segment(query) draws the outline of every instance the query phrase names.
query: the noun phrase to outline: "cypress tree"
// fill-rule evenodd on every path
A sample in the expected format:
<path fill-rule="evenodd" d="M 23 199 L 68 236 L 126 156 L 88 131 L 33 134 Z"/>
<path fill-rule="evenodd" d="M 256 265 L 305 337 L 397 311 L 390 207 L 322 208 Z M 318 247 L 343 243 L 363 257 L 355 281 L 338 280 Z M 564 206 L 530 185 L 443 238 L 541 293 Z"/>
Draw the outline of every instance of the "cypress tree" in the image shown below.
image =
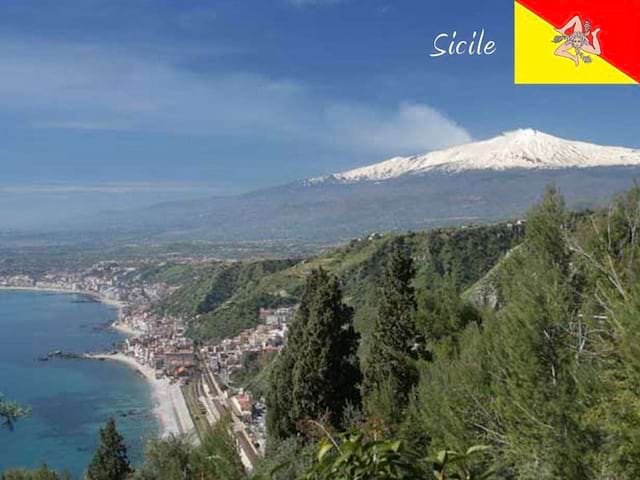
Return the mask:
<path fill-rule="evenodd" d="M 269 391 L 267 395 L 267 430 L 270 438 L 283 439 L 294 434 L 296 430 L 296 425 L 291 410 L 294 366 L 300 355 L 299 351 L 303 347 L 304 333 L 308 316 L 308 307 L 312 293 L 315 287 L 311 283 L 311 277 L 305 285 L 305 289 L 302 296 L 301 302 L 294 319 L 290 324 L 287 336 L 287 342 L 277 358 L 269 378 Z"/>
<path fill-rule="evenodd" d="M 355 364 L 355 357 L 358 341 L 358 336 L 352 327 L 353 310 L 342 302 L 342 292 L 337 278 L 320 269 L 311 273 L 310 283 L 315 287 L 310 295 L 303 341 L 304 347 L 294 366 L 293 375 L 293 395 L 292 410 L 297 419 L 311 418 L 316 419 L 324 417 L 334 427 L 338 428 L 346 403 L 359 404 L 359 393 L 356 386 L 359 381 L 359 372 Z"/>
<path fill-rule="evenodd" d="M 115 422 L 111 417 L 99 433 L 100 443 L 96 452 L 88 469 L 87 476 L 88 480 L 122 480 L 128 477 L 133 471 L 128 458 L 127 451 L 122 435 L 116 429 Z"/>
<path fill-rule="evenodd" d="M 353 311 L 342 302 L 342 293 L 337 278 L 327 274 L 323 269 L 313 270 L 308 278 L 297 314 L 291 325 L 286 345 L 282 351 L 271 374 L 267 422 L 269 434 L 273 437 L 281 439 L 299 433 L 299 422 L 306 419 L 322 419 L 337 427 L 346 403 L 359 404 L 359 393 L 357 386 L 360 375 L 355 361 L 358 339 L 352 325 Z"/>
<path fill-rule="evenodd" d="M 368 414 L 382 421 L 388 426 L 397 422 L 408 401 L 410 393 L 419 378 L 415 365 L 417 333 L 414 316 L 416 308 L 415 292 L 412 283 L 415 271 L 409 250 L 403 239 L 398 239 L 392 246 L 392 250 L 384 273 L 377 317 L 374 324 L 370 348 L 364 361 L 363 384 L 362 388 L 364 404 Z"/>

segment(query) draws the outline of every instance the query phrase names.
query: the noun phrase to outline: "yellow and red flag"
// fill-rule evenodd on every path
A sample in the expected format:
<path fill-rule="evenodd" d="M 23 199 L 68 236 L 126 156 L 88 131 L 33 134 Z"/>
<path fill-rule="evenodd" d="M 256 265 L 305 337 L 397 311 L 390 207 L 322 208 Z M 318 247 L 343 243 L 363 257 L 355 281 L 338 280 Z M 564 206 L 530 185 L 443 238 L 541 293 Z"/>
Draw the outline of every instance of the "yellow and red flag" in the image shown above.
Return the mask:
<path fill-rule="evenodd" d="M 515 53 L 514 80 L 518 84 L 640 84 L 640 0 L 515 0 Z"/>

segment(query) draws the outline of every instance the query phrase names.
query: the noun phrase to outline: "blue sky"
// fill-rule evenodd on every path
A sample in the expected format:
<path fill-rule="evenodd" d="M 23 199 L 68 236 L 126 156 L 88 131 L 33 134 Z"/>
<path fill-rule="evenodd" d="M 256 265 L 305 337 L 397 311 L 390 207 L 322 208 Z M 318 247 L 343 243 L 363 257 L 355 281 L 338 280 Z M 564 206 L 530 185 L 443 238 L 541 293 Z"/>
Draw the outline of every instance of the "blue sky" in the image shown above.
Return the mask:
<path fill-rule="evenodd" d="M 638 87 L 513 86 L 513 9 L 511 1 L 393 0 L 0 0 L 0 205 L 0 229 L 17 228 L 47 219 L 180 198 L 240 192 L 371 163 L 396 155 L 415 153 L 494 135 L 520 127 L 531 127 L 569 138 L 640 147 L 637 123 L 640 99 Z M 456 30 L 460 38 L 482 28 L 498 48 L 491 57 L 429 57 L 435 35 Z"/>

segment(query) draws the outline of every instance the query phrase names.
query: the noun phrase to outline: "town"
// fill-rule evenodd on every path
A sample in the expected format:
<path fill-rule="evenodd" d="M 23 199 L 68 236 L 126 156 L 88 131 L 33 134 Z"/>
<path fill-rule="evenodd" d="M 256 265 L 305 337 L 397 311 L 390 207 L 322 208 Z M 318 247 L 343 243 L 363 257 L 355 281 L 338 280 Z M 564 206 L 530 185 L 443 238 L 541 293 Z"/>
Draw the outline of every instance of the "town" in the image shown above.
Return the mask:
<path fill-rule="evenodd" d="M 28 274 L 0 275 L 0 288 L 28 289 L 76 293 L 89 296 L 119 308 L 118 320 L 112 325 L 128 335 L 116 351 L 135 361 L 137 365 L 152 372 L 155 380 L 165 380 L 179 385 L 194 426 L 194 431 L 178 431 L 184 434 L 192 435 L 196 443 L 209 427 L 224 418 L 230 419 L 230 427 L 240 457 L 246 469 L 250 472 L 264 452 L 266 440 L 266 410 L 264 397 L 254 398 L 250 391 L 234 383 L 234 374 L 242 369 L 248 357 L 258 355 L 277 355 L 285 343 L 288 325 L 295 315 L 296 306 L 276 308 L 260 308 L 258 314 L 260 322 L 256 327 L 244 330 L 237 336 L 197 345 L 187 335 L 187 319 L 159 313 L 156 304 L 172 292 L 172 287 L 163 283 L 150 283 L 139 279 L 136 266 L 120 265 L 115 262 L 101 262 L 82 272 L 63 272 L 47 273 L 37 277 Z"/>

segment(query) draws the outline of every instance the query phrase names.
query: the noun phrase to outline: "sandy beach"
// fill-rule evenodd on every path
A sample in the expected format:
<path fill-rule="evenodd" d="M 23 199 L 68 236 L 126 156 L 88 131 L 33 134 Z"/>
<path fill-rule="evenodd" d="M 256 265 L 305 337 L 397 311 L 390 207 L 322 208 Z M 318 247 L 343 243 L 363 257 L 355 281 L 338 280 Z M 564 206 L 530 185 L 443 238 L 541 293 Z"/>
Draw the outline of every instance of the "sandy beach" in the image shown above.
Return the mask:
<path fill-rule="evenodd" d="M 92 355 L 91 358 L 117 361 L 121 362 L 138 371 L 143 375 L 152 387 L 154 402 L 155 403 L 154 412 L 161 424 L 161 433 L 162 437 L 172 434 L 178 435 L 191 434 L 195 428 L 187 407 L 185 400 L 180 387 L 178 383 L 171 383 L 165 378 L 160 380 L 156 379 L 154 371 L 148 366 L 139 364 L 134 358 L 125 355 L 121 353 L 115 354 L 104 354 Z"/>
<path fill-rule="evenodd" d="M 140 364 L 133 358 L 121 353 L 115 354 L 95 354 L 88 357 L 89 358 L 118 361 L 125 364 L 141 373 L 152 387 L 154 403 L 154 413 L 159 420 L 161 427 L 161 436 L 166 436 L 172 434 L 178 435 L 191 434 L 195 429 L 179 384 L 171 382 L 165 378 L 159 380 L 155 378 L 155 372 L 148 366 Z M 121 321 L 121 309 L 126 304 L 102 297 L 94 293 L 68 289 L 62 289 L 35 287 L 20 287 L 0 286 L 0 290 L 39 291 L 57 293 L 69 293 L 89 296 L 100 302 L 118 308 L 118 319 L 110 326 L 125 335 L 136 336 L 142 333 L 138 331 Z"/>
<path fill-rule="evenodd" d="M 111 324 L 111 328 L 119 332 L 128 336 L 139 336 L 144 334 L 144 332 L 134 329 L 130 326 L 119 319 Z"/>

